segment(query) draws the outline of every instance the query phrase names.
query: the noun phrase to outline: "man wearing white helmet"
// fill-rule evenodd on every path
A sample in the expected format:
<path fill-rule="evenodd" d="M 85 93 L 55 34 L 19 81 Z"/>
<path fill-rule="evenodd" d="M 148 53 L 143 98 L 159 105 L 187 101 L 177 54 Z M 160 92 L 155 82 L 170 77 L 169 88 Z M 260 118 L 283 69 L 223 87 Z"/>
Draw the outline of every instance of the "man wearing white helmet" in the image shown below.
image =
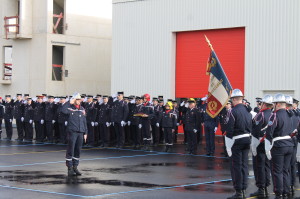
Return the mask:
<path fill-rule="evenodd" d="M 85 109 L 81 106 L 81 97 L 79 94 L 75 94 L 70 101 L 66 102 L 63 106 L 62 112 L 68 115 L 67 127 L 68 139 L 68 143 L 66 155 L 66 165 L 68 168 L 68 176 L 77 176 L 82 174 L 78 171 L 79 160 L 84 136 L 88 133 Z"/>
<path fill-rule="evenodd" d="M 250 134 L 252 130 L 252 119 L 251 115 L 244 104 L 242 103 L 244 96 L 242 92 L 238 89 L 234 89 L 231 96 L 232 103 L 233 107 L 228 118 L 227 131 L 225 138 L 226 147 L 228 155 L 231 159 L 231 174 L 234 187 L 235 191 L 236 191 L 234 195 L 227 199 L 241 199 L 245 198 L 245 192 L 247 188 L 248 174 L 248 155 L 250 147 Z"/>
<path fill-rule="evenodd" d="M 287 110 L 292 121 L 292 128 L 293 132 L 291 135 L 293 142 L 294 142 L 293 153 L 291 160 L 290 170 L 291 182 L 290 190 L 293 195 L 294 193 L 294 186 L 296 182 L 296 170 L 297 172 L 296 163 L 296 158 L 298 142 L 296 134 L 297 134 L 297 128 L 299 124 L 299 118 L 293 107 L 293 98 L 290 96 L 285 96 L 286 98 Z"/>
<path fill-rule="evenodd" d="M 267 188 L 270 184 L 270 162 L 266 157 L 264 141 L 267 125 L 268 127 L 268 122 L 272 112 L 273 102 L 273 97 L 270 95 L 265 95 L 261 101 L 261 107 L 259 111 L 253 120 L 252 129 L 252 140 L 251 145 L 253 156 L 253 168 L 255 177 L 256 185 L 258 188 L 258 190 L 250 195 L 252 197 L 268 197 L 268 192 Z"/>
<path fill-rule="evenodd" d="M 286 97 L 282 94 L 276 94 L 274 97 L 274 111 L 269 120 L 268 125 L 266 132 L 265 147 L 266 154 L 269 160 L 273 159 L 271 160 L 272 173 L 272 177 L 274 189 L 273 190 L 276 196 L 275 199 L 287 198 L 290 192 L 290 179 L 289 172 L 294 143 L 293 142 L 290 135 L 293 132 L 292 127 L 292 121 L 286 110 Z"/>

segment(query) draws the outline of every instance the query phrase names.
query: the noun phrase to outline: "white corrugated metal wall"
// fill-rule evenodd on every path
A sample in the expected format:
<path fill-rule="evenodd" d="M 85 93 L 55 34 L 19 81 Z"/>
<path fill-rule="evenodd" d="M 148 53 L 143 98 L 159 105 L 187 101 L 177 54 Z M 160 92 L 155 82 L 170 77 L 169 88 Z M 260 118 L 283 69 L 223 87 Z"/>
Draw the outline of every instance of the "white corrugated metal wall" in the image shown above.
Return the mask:
<path fill-rule="evenodd" d="M 147 92 L 155 96 L 163 94 L 167 97 L 175 98 L 175 54 L 176 40 L 174 32 L 183 31 L 242 27 L 246 27 L 245 64 L 245 94 L 253 103 L 255 96 L 260 96 L 267 92 L 272 92 L 289 90 L 295 97 L 300 98 L 300 69 L 299 65 L 300 25 L 300 1 L 296 0 L 209 0 L 113 0 L 113 43 L 112 66 L 112 93 L 124 89 L 125 95 L 130 94 L 140 95 Z"/>

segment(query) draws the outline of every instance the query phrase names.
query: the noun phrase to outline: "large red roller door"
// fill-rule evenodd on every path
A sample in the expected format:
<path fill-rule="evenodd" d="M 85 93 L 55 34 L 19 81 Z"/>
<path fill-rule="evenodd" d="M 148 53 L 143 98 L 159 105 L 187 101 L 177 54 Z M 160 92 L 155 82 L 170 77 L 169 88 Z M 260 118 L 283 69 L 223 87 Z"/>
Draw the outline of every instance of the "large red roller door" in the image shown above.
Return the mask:
<path fill-rule="evenodd" d="M 239 88 L 244 92 L 244 81 L 245 37 L 245 28 L 231 28 L 227 29 L 221 29 L 207 30 L 183 32 L 177 32 L 176 47 L 176 98 L 189 97 L 193 97 L 197 98 L 205 96 L 207 93 L 209 77 L 206 74 L 206 64 L 209 56 L 210 50 L 205 40 L 204 34 L 209 38 L 228 77 L 233 88 Z"/>

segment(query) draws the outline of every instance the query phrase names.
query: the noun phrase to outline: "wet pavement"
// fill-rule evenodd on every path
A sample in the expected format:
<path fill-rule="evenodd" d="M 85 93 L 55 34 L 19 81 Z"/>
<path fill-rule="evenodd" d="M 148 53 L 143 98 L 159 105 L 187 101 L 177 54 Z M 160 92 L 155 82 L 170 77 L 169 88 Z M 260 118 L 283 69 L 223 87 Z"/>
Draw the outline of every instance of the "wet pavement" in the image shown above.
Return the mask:
<path fill-rule="evenodd" d="M 67 171 L 64 158 L 66 146 L 62 145 L 48 144 L 36 144 L 0 141 L 0 198 L 6 199 L 15 198 L 29 199 L 36 198 L 54 199 L 73 198 L 96 198 L 136 199 L 145 198 L 149 199 L 158 198 L 170 199 L 211 198 L 215 199 L 224 198 L 232 195 L 233 191 L 229 165 L 229 159 L 222 156 L 222 142 L 217 137 L 216 152 L 214 157 L 205 155 L 204 143 L 201 144 L 198 150 L 198 155 L 193 155 L 185 154 L 184 145 L 180 144 L 176 144 L 170 153 L 165 153 L 163 146 L 154 147 L 151 151 L 133 150 L 130 146 L 120 150 L 113 148 L 83 148 L 79 169 L 83 172 L 83 175 L 78 177 L 67 177 L 66 173 Z M 249 165 L 250 169 L 249 184 L 247 195 L 256 190 L 252 168 L 251 158 L 249 155 Z M 300 195 L 300 191 L 296 190 L 296 198 Z"/>

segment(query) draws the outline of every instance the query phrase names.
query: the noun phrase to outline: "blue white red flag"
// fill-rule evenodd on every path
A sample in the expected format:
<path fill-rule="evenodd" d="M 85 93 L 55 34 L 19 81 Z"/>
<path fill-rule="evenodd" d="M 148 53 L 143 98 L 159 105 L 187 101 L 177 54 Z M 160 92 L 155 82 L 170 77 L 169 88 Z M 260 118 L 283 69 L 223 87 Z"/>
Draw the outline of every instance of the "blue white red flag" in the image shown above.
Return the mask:
<path fill-rule="evenodd" d="M 224 107 L 227 103 L 230 98 L 232 89 L 231 85 L 226 75 L 216 54 L 212 48 L 211 53 L 208 61 L 207 68 L 207 75 L 210 75 L 209 85 L 208 89 L 207 106 L 206 110 L 207 114 L 211 116 L 213 118 L 215 118 Z"/>

